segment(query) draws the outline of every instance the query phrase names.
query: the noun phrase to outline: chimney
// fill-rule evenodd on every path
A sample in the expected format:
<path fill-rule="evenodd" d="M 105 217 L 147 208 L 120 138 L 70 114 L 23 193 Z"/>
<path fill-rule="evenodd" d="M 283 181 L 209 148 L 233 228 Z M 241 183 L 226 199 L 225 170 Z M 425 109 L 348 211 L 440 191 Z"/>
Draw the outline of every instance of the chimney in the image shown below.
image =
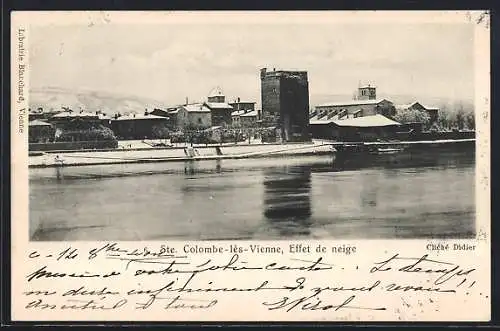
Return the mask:
<path fill-rule="evenodd" d="M 185 100 L 185 104 L 188 105 L 189 104 L 188 99 L 188 97 L 186 97 Z"/>
<path fill-rule="evenodd" d="M 237 100 L 238 104 L 240 101 L 240 97 L 238 97 Z"/>

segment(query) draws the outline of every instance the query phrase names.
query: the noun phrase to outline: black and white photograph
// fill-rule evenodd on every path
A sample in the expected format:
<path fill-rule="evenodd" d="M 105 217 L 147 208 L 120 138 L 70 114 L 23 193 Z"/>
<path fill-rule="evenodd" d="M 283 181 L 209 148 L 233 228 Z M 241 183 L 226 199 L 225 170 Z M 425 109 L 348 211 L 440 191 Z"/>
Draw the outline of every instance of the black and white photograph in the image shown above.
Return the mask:
<path fill-rule="evenodd" d="M 29 57 L 25 92 L 28 96 L 29 241 L 274 240 L 315 239 L 470 239 L 476 237 L 476 113 L 474 27 L 464 15 L 464 20 L 445 24 L 436 22 L 350 20 L 346 21 L 285 19 L 256 12 L 241 20 L 233 13 L 219 13 L 210 23 L 197 13 L 189 20 L 171 20 L 168 14 L 149 23 L 113 21 L 104 12 L 98 20 L 60 24 L 32 24 L 23 46 Z"/>
<path fill-rule="evenodd" d="M 490 24 L 488 11 L 56 11 L 13 11 L 11 17 L 11 229 L 11 319 L 17 321 L 64 322 L 236 322 L 484 322 L 492 319 L 490 203 Z"/>

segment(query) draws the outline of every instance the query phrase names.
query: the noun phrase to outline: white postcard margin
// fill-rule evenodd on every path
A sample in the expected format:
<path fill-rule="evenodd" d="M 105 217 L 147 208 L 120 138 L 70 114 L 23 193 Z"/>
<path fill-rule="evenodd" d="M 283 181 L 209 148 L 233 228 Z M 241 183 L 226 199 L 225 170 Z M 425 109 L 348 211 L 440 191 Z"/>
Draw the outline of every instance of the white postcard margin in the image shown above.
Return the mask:
<path fill-rule="evenodd" d="M 262 13 L 114 12 L 12 12 L 12 97 L 11 121 L 12 147 L 11 163 L 12 211 L 11 227 L 12 253 L 12 319 L 19 321 L 323 321 L 489 321 L 491 312 L 490 299 L 490 71 L 489 28 L 477 20 L 481 12 L 266 12 Z M 444 24 L 469 21 L 475 25 L 475 100 L 477 134 L 476 181 L 477 237 L 472 240 L 345 240 L 253 242 L 125 242 L 121 243 L 85 242 L 29 242 L 29 180 L 27 139 L 29 94 L 29 30 L 38 24 L 97 24 L 120 23 L 147 24 L 165 22 L 174 24 L 205 23 L 249 23 L 278 24 L 291 21 L 301 24 L 335 20 L 339 23 L 355 23 L 361 20 L 375 24 L 382 22 L 440 22 Z M 169 273 L 145 275 L 152 267 L 136 261 L 112 259 L 110 255 L 126 256 L 135 250 L 144 251 L 145 247 L 152 252 L 176 250 L 175 255 L 187 255 L 188 267 L 180 265 L 177 270 L 198 270 L 190 281 L 191 273 Z M 185 245 L 224 249 L 220 254 L 185 254 Z M 464 245 L 474 249 L 437 251 L 428 249 L 430 244 Z M 281 253 L 252 253 L 250 244 L 282 249 Z M 309 247 L 310 253 L 290 253 L 291 245 L 297 250 L 301 247 Z M 421 258 L 440 262 L 428 262 L 410 267 Z M 248 248 L 233 260 L 239 248 Z M 244 266 L 263 269 L 243 271 Z M 200 265 L 214 269 L 202 272 Z M 311 297 L 319 288 L 321 293 Z M 80 275 L 99 275 L 87 278 Z"/>

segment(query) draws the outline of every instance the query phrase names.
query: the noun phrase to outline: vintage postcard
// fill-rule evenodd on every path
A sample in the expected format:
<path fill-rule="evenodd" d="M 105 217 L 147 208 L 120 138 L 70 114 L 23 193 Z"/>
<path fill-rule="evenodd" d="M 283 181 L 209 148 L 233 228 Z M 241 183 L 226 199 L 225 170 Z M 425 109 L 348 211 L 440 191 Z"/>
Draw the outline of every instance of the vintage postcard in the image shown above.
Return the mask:
<path fill-rule="evenodd" d="M 12 221 L 12 321 L 490 321 L 490 31 L 487 11 L 185 12 L 181 11 L 149 12 L 12 12 Z"/>

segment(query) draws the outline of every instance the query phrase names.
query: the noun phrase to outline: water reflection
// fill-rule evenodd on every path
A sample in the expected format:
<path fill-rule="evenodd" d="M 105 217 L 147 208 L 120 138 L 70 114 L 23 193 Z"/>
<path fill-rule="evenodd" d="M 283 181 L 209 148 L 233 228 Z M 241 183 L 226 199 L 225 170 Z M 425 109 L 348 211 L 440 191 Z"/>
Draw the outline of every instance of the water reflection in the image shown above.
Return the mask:
<path fill-rule="evenodd" d="M 32 240 L 200 240 L 245 239 L 249 240 L 305 238 L 428 238 L 461 236 L 472 237 L 475 232 L 475 160 L 473 152 L 447 151 L 413 151 L 400 156 L 397 162 L 390 158 L 351 158 L 334 160 L 329 156 L 321 157 L 242 160 L 197 161 L 182 163 L 162 163 L 77 167 L 65 167 L 53 169 L 30 169 L 30 228 Z"/>
<path fill-rule="evenodd" d="M 444 151 L 440 149 L 432 149 L 423 151 L 418 149 L 413 148 L 400 153 L 389 155 L 379 155 L 364 153 L 355 154 L 349 153 L 337 153 L 331 170 L 336 172 L 357 170 L 369 168 L 373 168 L 396 169 L 405 168 L 441 166 L 442 167 L 470 165 L 475 163 L 475 152 L 473 148 L 468 150 L 456 150 Z"/>
<path fill-rule="evenodd" d="M 61 181 L 63 180 L 63 176 L 62 167 L 59 167 L 59 166 L 55 168 L 56 173 L 56 177 L 57 181 Z"/>
<path fill-rule="evenodd" d="M 362 186 L 360 196 L 361 206 L 365 208 L 366 209 L 373 209 L 377 206 L 378 196 L 378 185 L 376 180 L 374 181 L 370 181 L 364 185 Z"/>
<path fill-rule="evenodd" d="M 222 172 L 222 168 L 221 163 L 223 162 L 219 159 L 217 159 L 216 162 L 216 168 L 215 168 L 217 173 L 221 173 Z"/>
<path fill-rule="evenodd" d="M 310 232 L 312 210 L 311 205 L 311 180 L 312 166 L 290 166 L 288 167 L 277 167 L 264 171 L 264 177 L 263 181 L 264 189 L 264 216 L 267 222 L 283 236 L 298 235 L 308 235 Z"/>
<path fill-rule="evenodd" d="M 194 175 L 195 173 L 195 171 L 196 165 L 194 161 L 186 161 L 184 164 L 184 173 L 187 175 Z"/>

